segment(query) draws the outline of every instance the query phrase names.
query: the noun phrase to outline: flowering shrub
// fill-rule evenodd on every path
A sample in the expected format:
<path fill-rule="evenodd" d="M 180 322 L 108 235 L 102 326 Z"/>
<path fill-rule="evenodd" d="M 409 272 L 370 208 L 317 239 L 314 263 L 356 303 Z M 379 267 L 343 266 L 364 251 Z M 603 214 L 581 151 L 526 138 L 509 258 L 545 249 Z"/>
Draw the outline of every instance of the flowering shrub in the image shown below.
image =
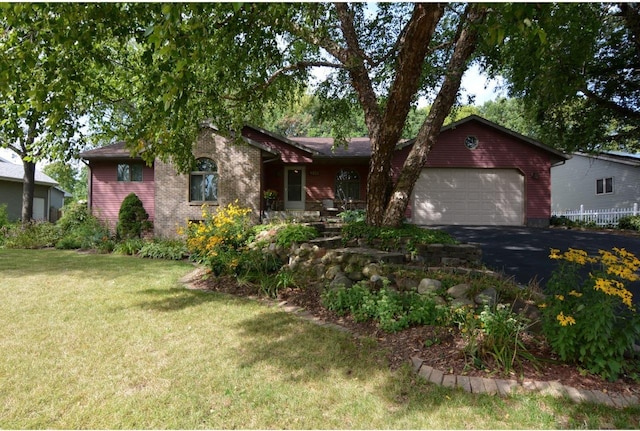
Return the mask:
<path fill-rule="evenodd" d="M 547 285 L 549 295 L 545 303 L 541 305 L 543 313 L 543 330 L 552 347 L 562 360 L 579 363 L 589 371 L 614 381 L 623 370 L 625 353 L 631 350 L 634 342 L 640 334 L 640 321 L 632 301 L 632 293 L 625 288 L 626 283 L 640 280 L 637 270 L 640 266 L 640 260 L 624 249 L 615 248 L 611 251 L 600 250 L 598 256 L 589 256 L 584 250 L 570 249 L 563 253 L 556 249 L 551 250 L 550 258 L 558 260 L 559 264 Z M 591 265 L 591 270 L 586 276 L 581 269 L 587 265 Z"/>
<path fill-rule="evenodd" d="M 216 275 L 237 273 L 237 269 L 241 259 L 244 246 L 251 229 L 250 209 L 240 207 L 236 202 L 220 208 L 214 213 L 209 213 L 207 207 L 203 206 L 202 211 L 203 221 L 199 223 L 190 222 L 187 231 L 187 246 L 193 259 L 210 267 Z"/>

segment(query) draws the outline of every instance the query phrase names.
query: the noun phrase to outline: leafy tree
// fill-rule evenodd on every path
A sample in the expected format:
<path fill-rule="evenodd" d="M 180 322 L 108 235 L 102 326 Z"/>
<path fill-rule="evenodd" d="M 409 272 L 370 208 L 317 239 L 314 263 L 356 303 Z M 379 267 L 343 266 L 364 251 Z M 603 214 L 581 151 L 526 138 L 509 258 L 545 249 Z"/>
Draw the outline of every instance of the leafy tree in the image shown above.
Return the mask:
<path fill-rule="evenodd" d="M 354 107 L 361 111 L 372 146 L 372 157 L 369 170 L 367 215 L 369 224 L 400 224 L 421 167 L 447 115 L 456 101 L 461 78 L 477 46 L 489 9 L 484 4 L 437 4 L 381 3 L 374 6 L 362 3 L 246 4 L 155 4 L 127 5 L 133 11 L 136 49 L 130 49 L 137 59 L 129 64 L 138 64 L 127 83 L 128 95 L 111 115 L 119 121 L 104 122 L 114 132 L 125 132 L 131 149 L 144 151 L 147 157 L 170 155 L 180 168 L 186 170 L 191 164 L 191 144 L 197 135 L 198 119 L 210 119 L 221 130 L 238 130 L 246 121 L 260 124 L 269 102 L 280 105 L 293 101 L 306 88 L 312 70 L 321 66 L 330 71 L 313 91 L 320 102 L 317 119 L 331 124 L 331 134 L 340 142 L 349 135 Z M 395 182 L 390 175 L 391 159 L 411 108 L 421 96 L 433 101 L 432 107 L 419 128 L 413 149 Z M 131 46 L 131 39 L 121 46 Z"/>
<path fill-rule="evenodd" d="M 502 74 L 510 81 L 510 93 L 524 99 L 527 116 L 537 122 L 541 140 L 569 151 L 578 149 L 593 150 L 617 148 L 632 151 L 639 150 L 640 126 L 640 67 L 640 5 L 633 3 L 551 3 L 532 6 L 531 18 L 527 21 L 528 29 L 522 29 L 512 26 L 513 33 L 503 35 L 504 43 L 496 46 L 489 63 L 493 72 Z"/>
<path fill-rule="evenodd" d="M 494 101 L 488 101 L 478 108 L 479 115 L 502 126 L 526 136 L 533 138 L 538 138 L 541 134 L 538 126 L 527 114 L 523 100 L 516 98 L 500 98 Z M 549 143 L 553 145 L 554 141 Z"/>
<path fill-rule="evenodd" d="M 22 217 L 23 223 L 29 222 L 33 215 L 34 178 L 36 162 L 44 158 L 55 160 L 69 160 L 84 143 L 80 127 L 82 115 L 86 111 L 88 82 L 92 79 L 92 63 L 85 54 L 92 46 L 92 27 L 82 25 L 86 10 L 86 5 L 68 4 L 2 3 L 0 7 L 1 12 L 0 19 L 0 146 L 9 148 L 21 157 L 24 167 Z"/>
<path fill-rule="evenodd" d="M 43 167 L 43 172 L 58 182 L 61 188 L 75 197 L 75 191 L 79 181 L 77 177 L 78 171 L 71 164 L 59 161 L 50 163 Z"/>

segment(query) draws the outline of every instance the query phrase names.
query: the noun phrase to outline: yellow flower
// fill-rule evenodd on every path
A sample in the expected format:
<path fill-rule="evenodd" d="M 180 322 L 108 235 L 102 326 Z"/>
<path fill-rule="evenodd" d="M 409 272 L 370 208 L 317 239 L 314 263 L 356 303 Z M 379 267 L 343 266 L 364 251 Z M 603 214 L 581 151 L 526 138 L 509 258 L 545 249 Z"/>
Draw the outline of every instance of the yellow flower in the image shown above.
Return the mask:
<path fill-rule="evenodd" d="M 546 308 L 547 306 L 547 304 L 546 303 L 542 303 L 538 305 L 538 308 Z"/>
<path fill-rule="evenodd" d="M 582 296 L 583 296 L 583 294 L 578 292 L 574 290 L 573 290 L 569 292 L 569 295 L 576 297 L 578 297 L 578 298 Z"/>
<path fill-rule="evenodd" d="M 562 295 L 555 295 L 556 299 L 561 300 L 559 301 L 564 301 L 564 296 Z"/>
<path fill-rule="evenodd" d="M 554 259 L 561 259 L 561 257 L 559 253 L 561 251 L 558 249 L 552 249 L 554 248 L 550 249 L 550 253 L 549 258 Z"/>
<path fill-rule="evenodd" d="M 575 319 L 571 316 L 565 316 L 561 311 L 557 316 L 557 320 L 558 320 L 561 326 L 573 325 L 577 323 L 576 322 Z"/>

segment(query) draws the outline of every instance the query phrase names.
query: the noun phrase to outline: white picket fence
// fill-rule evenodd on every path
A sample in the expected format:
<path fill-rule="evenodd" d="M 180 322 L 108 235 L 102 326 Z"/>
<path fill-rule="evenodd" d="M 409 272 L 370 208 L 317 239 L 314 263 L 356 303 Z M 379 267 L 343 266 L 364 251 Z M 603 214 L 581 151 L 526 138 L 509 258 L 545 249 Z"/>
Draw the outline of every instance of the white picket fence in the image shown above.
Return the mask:
<path fill-rule="evenodd" d="M 638 207 L 638 203 L 634 203 L 633 207 L 629 208 L 597 209 L 586 209 L 581 204 L 579 209 L 571 210 L 553 211 L 551 216 L 565 217 L 573 221 L 578 221 L 587 223 L 592 222 L 599 226 L 616 226 L 620 218 L 631 215 L 635 216 L 640 214 Z"/>

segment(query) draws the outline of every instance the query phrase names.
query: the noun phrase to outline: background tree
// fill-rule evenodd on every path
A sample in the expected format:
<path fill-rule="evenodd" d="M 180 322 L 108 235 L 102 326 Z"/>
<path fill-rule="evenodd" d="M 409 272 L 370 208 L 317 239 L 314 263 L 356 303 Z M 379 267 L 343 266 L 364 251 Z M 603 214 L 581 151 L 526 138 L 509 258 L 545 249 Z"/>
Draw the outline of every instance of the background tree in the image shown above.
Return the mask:
<path fill-rule="evenodd" d="M 510 93 L 523 99 L 527 116 L 536 122 L 540 140 L 569 151 L 619 149 L 633 152 L 640 150 L 640 104 L 640 6 L 634 3 L 560 3 L 535 5 L 526 28 L 511 27 L 515 32 L 504 35 L 504 44 L 495 46 L 495 51 L 488 57 L 491 70 L 506 77 L 509 83 Z"/>
<path fill-rule="evenodd" d="M 69 193 L 73 196 L 73 200 L 77 200 L 86 199 L 86 172 L 83 179 L 81 176 L 81 172 L 82 168 L 79 169 L 72 164 L 60 161 L 56 161 L 48 164 L 43 167 L 43 172 L 58 182 L 61 189 Z"/>
<path fill-rule="evenodd" d="M 53 5 L 30 3 L 5 4 L 0 5 L 0 108 L 0 145 L 14 151 L 22 160 L 24 168 L 22 208 L 22 223 L 29 222 L 33 216 L 33 202 L 35 167 L 37 161 L 46 158 L 53 160 L 68 160 L 75 155 L 84 142 L 81 130 L 81 119 L 86 110 L 92 62 L 84 55 L 92 45 L 91 28 L 82 26 L 87 7 L 76 4 L 59 4 Z"/>

